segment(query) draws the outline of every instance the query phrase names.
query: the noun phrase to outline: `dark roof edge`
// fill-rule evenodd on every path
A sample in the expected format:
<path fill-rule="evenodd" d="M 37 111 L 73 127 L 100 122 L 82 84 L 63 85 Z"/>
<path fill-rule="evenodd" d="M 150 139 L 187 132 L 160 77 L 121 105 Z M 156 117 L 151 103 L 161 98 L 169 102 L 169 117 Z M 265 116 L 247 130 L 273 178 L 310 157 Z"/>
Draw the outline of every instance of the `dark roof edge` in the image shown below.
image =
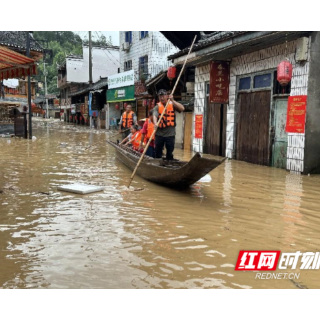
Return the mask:
<path fill-rule="evenodd" d="M 210 38 L 210 34 L 204 39 L 200 40 L 199 42 L 194 45 L 192 52 L 198 51 L 202 49 L 203 48 L 208 47 L 213 44 L 224 41 L 228 39 L 233 38 L 241 34 L 249 33 L 251 31 L 235 31 L 231 32 L 225 31 L 219 34 L 215 31 Z M 188 47 L 172 55 L 168 56 L 168 60 L 171 60 L 185 55 L 189 51 L 190 47 Z"/>

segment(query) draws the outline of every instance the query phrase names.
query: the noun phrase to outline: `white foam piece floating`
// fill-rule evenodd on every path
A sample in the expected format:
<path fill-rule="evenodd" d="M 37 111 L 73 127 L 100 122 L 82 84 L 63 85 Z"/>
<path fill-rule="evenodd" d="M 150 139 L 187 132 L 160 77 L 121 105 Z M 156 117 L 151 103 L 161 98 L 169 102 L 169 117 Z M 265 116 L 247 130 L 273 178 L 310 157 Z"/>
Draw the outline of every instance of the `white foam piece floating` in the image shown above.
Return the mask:
<path fill-rule="evenodd" d="M 63 191 L 80 194 L 87 194 L 95 192 L 103 191 L 104 189 L 104 187 L 97 186 L 91 185 L 82 184 L 78 183 L 74 183 L 76 184 L 63 185 L 58 187 L 58 190 Z"/>
<path fill-rule="evenodd" d="M 198 181 L 200 182 L 211 182 L 212 180 L 211 176 L 208 174 L 207 174 Z"/>

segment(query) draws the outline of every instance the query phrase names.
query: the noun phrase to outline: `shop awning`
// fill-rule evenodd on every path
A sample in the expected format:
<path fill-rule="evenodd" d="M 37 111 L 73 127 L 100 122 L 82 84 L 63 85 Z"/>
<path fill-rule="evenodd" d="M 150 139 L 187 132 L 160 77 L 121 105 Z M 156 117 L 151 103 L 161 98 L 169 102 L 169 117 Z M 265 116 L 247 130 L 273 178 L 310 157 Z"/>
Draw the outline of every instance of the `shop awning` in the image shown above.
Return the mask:
<path fill-rule="evenodd" d="M 0 46 L 0 80 L 12 78 L 18 78 L 30 75 L 36 75 L 36 65 L 34 60 L 21 54 L 9 49 L 4 46 Z"/>

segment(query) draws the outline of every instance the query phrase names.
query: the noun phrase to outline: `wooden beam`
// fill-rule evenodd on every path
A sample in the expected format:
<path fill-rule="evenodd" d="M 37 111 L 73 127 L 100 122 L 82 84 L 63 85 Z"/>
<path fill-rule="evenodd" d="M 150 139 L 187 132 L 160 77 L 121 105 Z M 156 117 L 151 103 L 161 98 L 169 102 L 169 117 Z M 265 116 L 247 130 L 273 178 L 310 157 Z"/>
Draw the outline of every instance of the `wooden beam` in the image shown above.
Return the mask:
<path fill-rule="evenodd" d="M 0 64 L 10 65 L 8 66 L 13 67 L 17 67 L 26 68 L 26 69 L 34 64 L 32 61 L 32 63 L 24 64 L 18 64 L 11 62 L 6 61 L 4 60 L 0 60 Z"/>

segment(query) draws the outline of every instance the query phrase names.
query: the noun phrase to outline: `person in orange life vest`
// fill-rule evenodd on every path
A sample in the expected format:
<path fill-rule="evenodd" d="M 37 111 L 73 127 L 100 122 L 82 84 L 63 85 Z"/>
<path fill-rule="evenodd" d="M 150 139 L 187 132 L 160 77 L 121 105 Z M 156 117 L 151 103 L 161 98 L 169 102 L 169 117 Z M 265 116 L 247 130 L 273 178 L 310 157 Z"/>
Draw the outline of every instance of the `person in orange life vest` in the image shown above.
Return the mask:
<path fill-rule="evenodd" d="M 131 132 L 120 144 L 120 145 L 123 144 L 126 146 L 131 144 L 134 150 L 138 150 L 139 148 L 141 137 L 141 133 L 137 125 L 135 125 L 131 127 Z"/>
<path fill-rule="evenodd" d="M 156 158 L 162 158 L 163 150 L 164 145 L 167 151 L 166 156 L 166 160 L 173 160 L 173 154 L 175 142 L 175 135 L 176 133 L 175 128 L 176 124 L 175 115 L 175 111 L 181 112 L 184 111 L 184 106 L 173 99 L 173 95 L 168 95 L 166 90 L 162 89 L 158 91 L 159 102 L 153 110 L 153 119 L 154 125 L 156 129 L 155 140 L 155 148 Z M 169 98 L 171 100 L 163 117 L 160 123 L 157 129 L 157 123 L 167 103 Z"/>
<path fill-rule="evenodd" d="M 122 132 L 122 136 L 123 139 L 127 137 L 130 133 L 130 132 L 128 129 L 133 125 L 137 125 L 137 118 L 135 114 L 132 110 L 132 106 L 131 105 L 127 105 L 126 108 L 126 110 L 122 115 L 120 119 L 120 123 L 119 132 L 120 133 Z M 121 131 L 125 131 L 126 132 L 123 132 Z"/>
<path fill-rule="evenodd" d="M 131 125 L 130 131 L 128 136 L 123 139 L 120 143 L 120 145 L 124 145 L 122 144 L 127 145 L 128 143 L 126 142 L 128 142 L 132 139 L 132 135 L 136 133 L 138 129 L 138 127 L 134 125 L 132 127 Z"/>
<path fill-rule="evenodd" d="M 141 140 L 139 148 L 141 151 L 144 147 L 143 144 L 144 140 L 146 145 L 149 140 L 154 130 L 153 117 L 153 112 L 151 109 L 149 112 L 149 118 L 147 119 L 146 120 L 141 131 L 142 135 L 141 136 Z M 148 156 L 155 158 L 155 141 L 154 143 L 155 138 L 153 137 L 152 141 L 151 141 L 147 150 L 145 154 Z"/>

